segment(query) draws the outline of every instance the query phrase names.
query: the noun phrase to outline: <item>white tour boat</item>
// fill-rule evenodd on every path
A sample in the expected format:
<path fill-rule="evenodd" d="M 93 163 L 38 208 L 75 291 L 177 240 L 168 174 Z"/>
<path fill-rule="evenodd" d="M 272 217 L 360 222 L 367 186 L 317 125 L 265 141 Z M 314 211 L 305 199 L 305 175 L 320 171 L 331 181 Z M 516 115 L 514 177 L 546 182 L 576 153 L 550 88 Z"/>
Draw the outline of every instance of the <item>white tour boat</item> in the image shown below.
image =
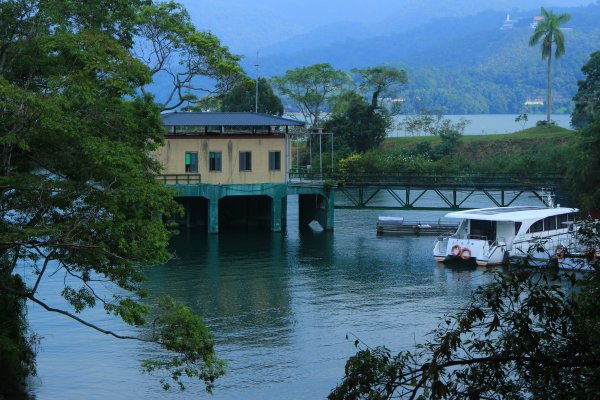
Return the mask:
<path fill-rule="evenodd" d="M 573 208 L 521 206 L 476 209 L 449 213 L 444 217 L 463 220 L 453 235 L 439 237 L 434 245 L 433 254 L 436 261 L 441 262 L 454 260 L 475 261 L 479 266 L 498 265 L 507 262 L 509 257 L 527 258 L 531 265 L 543 265 L 553 257 L 559 258 L 563 250 L 573 244 L 575 227 L 573 223 L 578 210 Z"/>

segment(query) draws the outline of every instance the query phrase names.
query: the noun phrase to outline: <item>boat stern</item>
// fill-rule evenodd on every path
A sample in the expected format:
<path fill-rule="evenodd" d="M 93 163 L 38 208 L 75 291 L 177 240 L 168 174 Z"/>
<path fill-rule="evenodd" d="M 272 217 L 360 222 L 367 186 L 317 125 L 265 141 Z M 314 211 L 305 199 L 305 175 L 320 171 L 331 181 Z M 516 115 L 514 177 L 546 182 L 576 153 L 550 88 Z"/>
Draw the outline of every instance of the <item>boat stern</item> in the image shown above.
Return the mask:
<path fill-rule="evenodd" d="M 450 260 L 461 261 L 475 261 L 479 266 L 498 265 L 503 263 L 506 246 L 504 245 L 491 244 L 486 240 L 475 239 L 469 238 L 455 238 L 451 237 L 442 240 L 438 239 L 434 246 L 434 259 L 439 262 L 452 261 Z"/>

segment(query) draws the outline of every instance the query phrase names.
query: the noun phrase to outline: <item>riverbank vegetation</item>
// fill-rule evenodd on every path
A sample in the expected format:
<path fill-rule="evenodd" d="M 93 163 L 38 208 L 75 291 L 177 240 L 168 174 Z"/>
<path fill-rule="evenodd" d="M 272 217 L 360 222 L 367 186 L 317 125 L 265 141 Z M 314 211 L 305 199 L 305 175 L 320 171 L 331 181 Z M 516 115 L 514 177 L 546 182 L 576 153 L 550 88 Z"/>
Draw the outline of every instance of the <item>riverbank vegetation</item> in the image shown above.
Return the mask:
<path fill-rule="evenodd" d="M 510 134 L 457 136 L 451 139 L 435 136 L 388 138 L 379 148 L 370 150 L 362 154 L 355 153 L 339 160 L 339 173 L 348 174 L 375 173 L 384 174 L 388 173 L 455 174 L 563 174 L 571 156 L 574 139 L 574 131 L 559 127 L 536 127 Z"/>

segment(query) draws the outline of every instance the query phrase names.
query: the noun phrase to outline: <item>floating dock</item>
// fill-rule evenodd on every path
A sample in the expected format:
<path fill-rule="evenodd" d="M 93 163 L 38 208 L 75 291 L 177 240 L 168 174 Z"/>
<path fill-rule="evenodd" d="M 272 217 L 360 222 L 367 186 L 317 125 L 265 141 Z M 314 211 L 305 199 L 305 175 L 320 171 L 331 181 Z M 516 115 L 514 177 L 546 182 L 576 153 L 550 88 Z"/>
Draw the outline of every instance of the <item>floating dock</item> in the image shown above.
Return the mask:
<path fill-rule="evenodd" d="M 449 233 L 454 233 L 458 227 L 457 223 L 450 223 L 438 221 L 408 221 L 401 217 L 395 217 L 379 216 L 376 228 L 378 235 L 385 233 L 392 233 L 410 235 L 437 235 Z"/>

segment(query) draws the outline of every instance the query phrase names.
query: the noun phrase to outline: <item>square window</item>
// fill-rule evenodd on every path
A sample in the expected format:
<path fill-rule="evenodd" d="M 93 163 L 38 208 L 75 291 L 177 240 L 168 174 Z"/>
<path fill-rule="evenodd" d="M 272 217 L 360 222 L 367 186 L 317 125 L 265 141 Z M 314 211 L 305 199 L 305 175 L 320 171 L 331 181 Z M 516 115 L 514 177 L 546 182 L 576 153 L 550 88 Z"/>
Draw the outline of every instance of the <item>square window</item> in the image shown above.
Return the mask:
<path fill-rule="evenodd" d="M 198 153 L 196 152 L 186 152 L 185 155 L 185 172 L 188 173 L 198 173 Z"/>
<path fill-rule="evenodd" d="M 281 152 L 279 151 L 270 151 L 269 154 L 269 171 L 280 171 L 281 169 Z"/>
<path fill-rule="evenodd" d="M 218 172 L 222 171 L 222 152 L 210 152 L 209 155 L 209 171 L 213 171 Z"/>
<path fill-rule="evenodd" d="M 240 171 L 251 171 L 251 152 L 249 151 L 240 151 L 239 155 L 239 167 Z"/>

